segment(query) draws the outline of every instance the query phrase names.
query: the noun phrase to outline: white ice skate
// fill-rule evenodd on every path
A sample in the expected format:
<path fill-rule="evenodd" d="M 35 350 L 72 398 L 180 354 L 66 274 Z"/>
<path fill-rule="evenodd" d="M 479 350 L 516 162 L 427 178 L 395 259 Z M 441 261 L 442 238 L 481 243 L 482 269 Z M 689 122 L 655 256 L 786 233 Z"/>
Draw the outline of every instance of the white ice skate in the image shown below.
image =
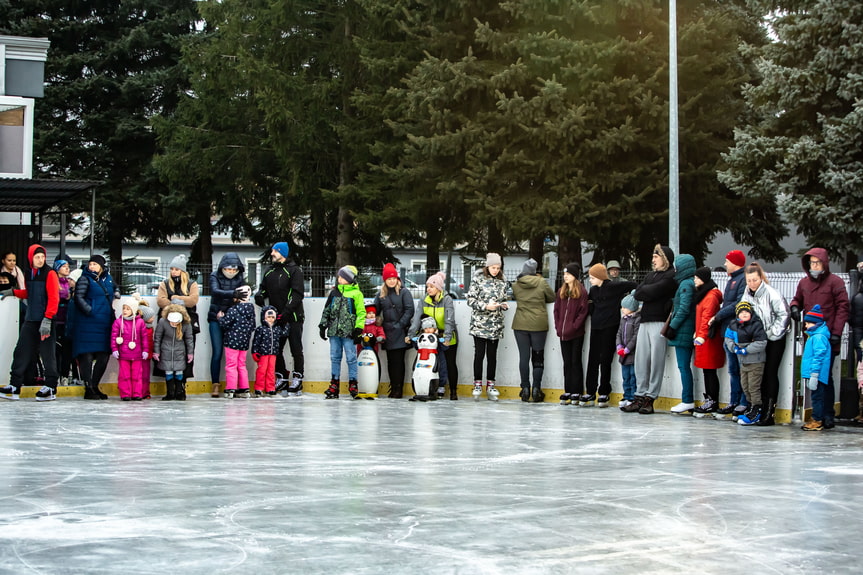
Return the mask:
<path fill-rule="evenodd" d="M 494 382 L 486 382 L 486 392 L 487 396 L 490 401 L 498 401 L 500 393 L 497 389 Z"/>

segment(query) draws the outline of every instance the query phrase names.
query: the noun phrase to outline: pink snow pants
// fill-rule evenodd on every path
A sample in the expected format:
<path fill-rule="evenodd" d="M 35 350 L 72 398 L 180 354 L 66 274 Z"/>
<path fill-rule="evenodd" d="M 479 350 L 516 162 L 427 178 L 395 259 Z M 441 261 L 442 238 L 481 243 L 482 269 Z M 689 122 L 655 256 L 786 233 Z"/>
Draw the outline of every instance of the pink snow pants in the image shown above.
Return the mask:
<path fill-rule="evenodd" d="M 125 360 L 121 359 L 117 361 L 119 366 L 118 381 L 118 389 L 121 398 L 128 397 L 143 397 L 143 367 L 146 362 L 142 360 Z"/>
<path fill-rule="evenodd" d="M 225 347 L 225 366 L 226 390 L 243 389 L 249 389 L 249 382 L 248 373 L 246 367 L 246 360 L 247 350 L 236 350 Z"/>

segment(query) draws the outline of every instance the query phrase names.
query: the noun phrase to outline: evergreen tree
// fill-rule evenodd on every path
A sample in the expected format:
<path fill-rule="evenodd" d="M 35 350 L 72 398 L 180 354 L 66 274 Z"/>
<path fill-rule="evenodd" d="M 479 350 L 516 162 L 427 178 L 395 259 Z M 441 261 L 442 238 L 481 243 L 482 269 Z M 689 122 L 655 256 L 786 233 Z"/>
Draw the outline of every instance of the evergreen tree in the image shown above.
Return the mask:
<path fill-rule="evenodd" d="M 759 57 L 760 81 L 745 90 L 746 101 L 757 121 L 740 127 L 735 136 L 735 143 L 726 156 L 728 167 L 719 178 L 743 198 L 751 198 L 778 209 L 813 243 L 844 255 L 863 248 L 863 65 L 863 5 L 857 0 L 815 0 L 807 2 L 773 0 L 756 2 L 769 20 L 775 40 L 761 49 L 747 47 Z"/>
<path fill-rule="evenodd" d="M 99 243 L 107 243 L 111 261 L 122 261 L 123 240 L 141 236 L 155 242 L 165 239 L 169 231 L 160 224 L 156 207 L 164 190 L 151 166 L 156 140 L 150 128 L 151 116 L 174 108 L 185 79 L 178 64 L 181 39 L 191 32 L 194 0 L 141 0 L 134 2 L 103 0 L 79 3 L 56 0 L 18 0 L 13 3 L 0 3 L 0 33 L 47 38 L 51 41 L 46 69 L 45 97 L 37 100 L 34 151 L 38 175 L 99 180 L 104 183 L 97 189 L 97 218 L 93 229 Z"/>

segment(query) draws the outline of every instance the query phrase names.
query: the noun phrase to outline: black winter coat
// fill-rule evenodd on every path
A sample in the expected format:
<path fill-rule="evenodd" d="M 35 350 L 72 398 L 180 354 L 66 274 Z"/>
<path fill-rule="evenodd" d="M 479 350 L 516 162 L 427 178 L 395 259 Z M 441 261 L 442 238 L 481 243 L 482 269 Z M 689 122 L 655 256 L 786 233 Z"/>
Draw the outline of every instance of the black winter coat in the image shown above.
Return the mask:
<path fill-rule="evenodd" d="M 302 269 L 290 258 L 280 263 L 275 263 L 265 272 L 258 291 L 255 297 L 255 302 L 261 307 L 268 303 L 276 308 L 286 323 L 303 323 L 305 318 L 303 309 L 304 285 L 304 277 Z"/>

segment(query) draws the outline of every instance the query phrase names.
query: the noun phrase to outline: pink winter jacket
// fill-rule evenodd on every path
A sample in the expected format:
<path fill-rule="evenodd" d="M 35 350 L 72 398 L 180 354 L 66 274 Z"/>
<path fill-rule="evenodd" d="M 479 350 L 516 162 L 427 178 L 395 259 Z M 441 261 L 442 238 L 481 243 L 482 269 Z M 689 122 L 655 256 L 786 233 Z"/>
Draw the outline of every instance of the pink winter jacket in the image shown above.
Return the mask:
<path fill-rule="evenodd" d="M 146 324 L 142 318 L 136 315 L 133 320 L 127 320 L 122 317 L 116 319 L 112 327 L 111 342 L 111 346 L 112 352 L 119 351 L 119 359 L 124 360 L 143 360 L 143 353 L 151 354 L 151 342 L 147 332 Z M 118 344 L 117 340 L 118 336 L 123 338 L 122 344 Z M 129 345 L 130 341 L 135 343 L 134 349 L 130 349 Z"/>

